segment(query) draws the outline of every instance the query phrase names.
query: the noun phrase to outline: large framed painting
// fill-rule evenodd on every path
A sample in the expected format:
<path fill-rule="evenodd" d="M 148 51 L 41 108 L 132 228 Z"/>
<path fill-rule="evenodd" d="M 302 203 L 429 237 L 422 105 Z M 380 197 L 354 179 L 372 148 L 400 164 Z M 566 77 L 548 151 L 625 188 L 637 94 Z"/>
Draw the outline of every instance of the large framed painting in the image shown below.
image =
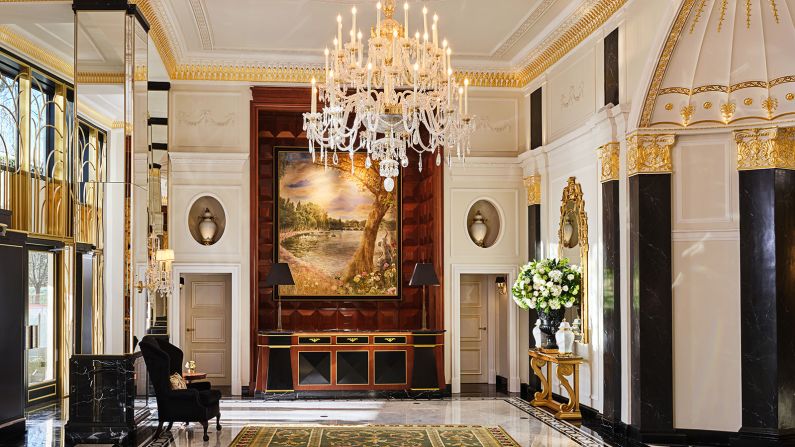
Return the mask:
<path fill-rule="evenodd" d="M 400 299 L 401 287 L 400 269 L 401 261 L 401 204 L 400 181 L 391 193 L 385 190 L 376 163 L 366 163 L 366 154 L 356 153 L 352 159 L 347 155 L 341 156 L 335 166 L 330 160 L 326 167 L 317 155 L 315 161 L 306 148 L 276 148 L 275 172 L 276 190 L 276 235 L 278 261 L 289 263 L 296 284 L 292 286 L 279 286 L 278 294 L 284 300 L 377 300 Z"/>

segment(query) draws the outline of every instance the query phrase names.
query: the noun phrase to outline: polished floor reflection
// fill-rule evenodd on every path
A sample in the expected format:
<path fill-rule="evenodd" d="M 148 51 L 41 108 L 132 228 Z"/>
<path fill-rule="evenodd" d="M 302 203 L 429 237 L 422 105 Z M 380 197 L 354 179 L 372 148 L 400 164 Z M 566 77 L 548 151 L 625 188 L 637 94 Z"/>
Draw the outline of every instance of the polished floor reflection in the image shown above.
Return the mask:
<path fill-rule="evenodd" d="M 218 447 L 227 447 L 244 426 L 250 424 L 325 424 L 348 425 L 376 423 L 381 424 L 474 424 L 486 426 L 499 425 L 522 446 L 571 446 L 584 445 L 593 446 L 604 445 L 597 439 L 567 423 L 556 421 L 541 410 L 530 407 L 526 402 L 514 397 L 460 397 L 442 400 L 329 400 L 271 401 L 225 398 L 221 406 L 223 428 L 220 432 L 210 429 L 210 442 L 203 443 L 201 426 L 197 424 L 188 425 L 176 424 L 168 435 L 148 441 L 144 445 L 155 447 L 167 446 Z M 63 422 L 59 404 L 29 412 L 27 441 L 12 446 L 61 446 Z"/>

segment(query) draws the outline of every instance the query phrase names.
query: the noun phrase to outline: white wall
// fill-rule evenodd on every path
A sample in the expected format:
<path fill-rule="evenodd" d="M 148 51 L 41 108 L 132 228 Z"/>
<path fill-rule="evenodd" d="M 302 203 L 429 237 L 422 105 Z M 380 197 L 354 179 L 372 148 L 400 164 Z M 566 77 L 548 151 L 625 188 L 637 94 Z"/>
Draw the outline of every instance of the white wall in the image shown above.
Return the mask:
<path fill-rule="evenodd" d="M 738 173 L 736 167 L 736 147 L 730 132 L 710 135 L 680 136 L 673 150 L 674 173 L 672 177 L 673 245 L 674 415 L 675 427 L 727 431 L 737 431 L 741 425 L 740 283 L 739 206 Z"/>
<path fill-rule="evenodd" d="M 444 285 L 445 307 L 444 312 L 445 330 L 445 375 L 447 382 L 455 385 L 456 378 L 453 373 L 452 344 L 451 333 L 454 329 L 452 295 L 454 284 L 453 274 L 454 266 L 462 266 L 470 273 L 508 273 L 507 268 L 516 268 L 527 261 L 527 207 L 521 166 L 516 158 L 503 158 L 471 157 L 464 163 L 454 161 L 452 169 L 445 169 L 444 189 L 444 275 L 446 280 Z M 480 199 L 490 200 L 501 214 L 500 235 L 493 246 L 486 248 L 477 247 L 468 236 L 467 217 L 470 206 Z M 519 374 L 514 383 L 509 382 L 509 390 L 518 392 L 520 383 L 529 379 L 529 367 L 527 359 L 529 332 L 527 312 L 519 311 L 516 331 L 511 336 L 517 341 L 515 354 L 519 367 Z M 494 229 L 495 222 L 487 222 Z M 495 272 L 494 268 L 507 270 Z"/>
<path fill-rule="evenodd" d="M 250 313 L 250 293 L 249 152 L 249 112 L 250 90 L 248 86 L 211 83 L 172 84 L 170 96 L 170 120 L 169 133 L 171 166 L 169 184 L 169 234 L 171 246 L 175 252 L 175 271 L 188 271 L 196 273 L 232 272 L 233 308 L 238 310 L 232 317 L 233 327 L 233 356 L 236 348 L 239 353 L 239 360 L 233 359 L 233 370 L 238 367 L 239 377 L 232 377 L 233 386 L 248 384 L 249 379 Z M 221 239 L 214 245 L 204 246 L 193 239 L 187 226 L 190 220 L 199 218 L 188 214 L 193 201 L 204 195 L 212 196 L 222 204 L 226 215 L 226 227 Z M 177 319 L 170 318 L 171 332 L 178 344 L 181 330 Z M 233 388 L 234 393 L 240 392 L 240 388 Z"/>

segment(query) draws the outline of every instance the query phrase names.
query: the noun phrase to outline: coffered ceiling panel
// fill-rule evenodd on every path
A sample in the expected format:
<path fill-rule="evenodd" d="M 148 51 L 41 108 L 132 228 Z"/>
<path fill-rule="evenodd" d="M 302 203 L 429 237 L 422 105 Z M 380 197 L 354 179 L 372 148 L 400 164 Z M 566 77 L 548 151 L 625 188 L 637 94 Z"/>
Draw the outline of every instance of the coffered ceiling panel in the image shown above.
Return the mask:
<path fill-rule="evenodd" d="M 229 2 L 217 0 L 151 0 L 154 7 L 165 14 L 165 21 L 174 26 L 179 45 L 180 55 L 186 63 L 207 63 L 211 61 L 233 63 L 310 63 L 322 60 L 322 49 L 330 44 L 336 32 L 336 15 L 343 14 L 343 28 L 348 29 L 351 23 L 351 7 L 358 7 L 357 28 L 365 32 L 376 24 L 376 1 L 330 0 L 237 0 L 231 8 Z M 414 0 L 410 3 L 409 27 L 412 34 L 423 26 L 421 9 L 424 4 L 429 10 L 428 21 L 436 12 L 439 16 L 440 39 L 448 38 L 461 66 L 476 60 L 479 68 L 484 68 L 484 64 L 497 68 L 509 67 L 512 59 L 561 15 L 569 11 L 577 2 L 558 0 L 500 0 L 498 8 L 490 1 L 430 0 L 421 3 Z M 396 2 L 396 19 L 403 23 L 403 0 Z"/>

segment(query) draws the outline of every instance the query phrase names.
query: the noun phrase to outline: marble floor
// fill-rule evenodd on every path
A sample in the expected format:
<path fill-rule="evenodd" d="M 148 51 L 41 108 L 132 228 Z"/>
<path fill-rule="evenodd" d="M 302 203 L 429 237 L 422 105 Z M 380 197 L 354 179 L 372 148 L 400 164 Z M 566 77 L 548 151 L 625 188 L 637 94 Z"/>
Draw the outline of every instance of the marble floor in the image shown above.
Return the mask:
<path fill-rule="evenodd" d="M 604 446 L 600 439 L 565 422 L 557 421 L 546 412 L 532 407 L 518 397 L 458 397 L 444 400 L 332 400 L 266 401 L 234 398 L 223 398 L 221 408 L 223 429 L 218 433 L 211 426 L 209 443 L 202 442 L 202 430 L 200 424 L 175 424 L 170 433 L 144 443 L 149 447 L 177 446 L 182 447 L 226 447 L 246 424 L 322 424 L 349 425 L 373 423 L 384 424 L 474 424 L 488 426 L 499 425 L 522 446 Z M 31 412 L 28 418 L 27 440 L 12 446 L 61 446 L 63 437 L 60 404 Z"/>

